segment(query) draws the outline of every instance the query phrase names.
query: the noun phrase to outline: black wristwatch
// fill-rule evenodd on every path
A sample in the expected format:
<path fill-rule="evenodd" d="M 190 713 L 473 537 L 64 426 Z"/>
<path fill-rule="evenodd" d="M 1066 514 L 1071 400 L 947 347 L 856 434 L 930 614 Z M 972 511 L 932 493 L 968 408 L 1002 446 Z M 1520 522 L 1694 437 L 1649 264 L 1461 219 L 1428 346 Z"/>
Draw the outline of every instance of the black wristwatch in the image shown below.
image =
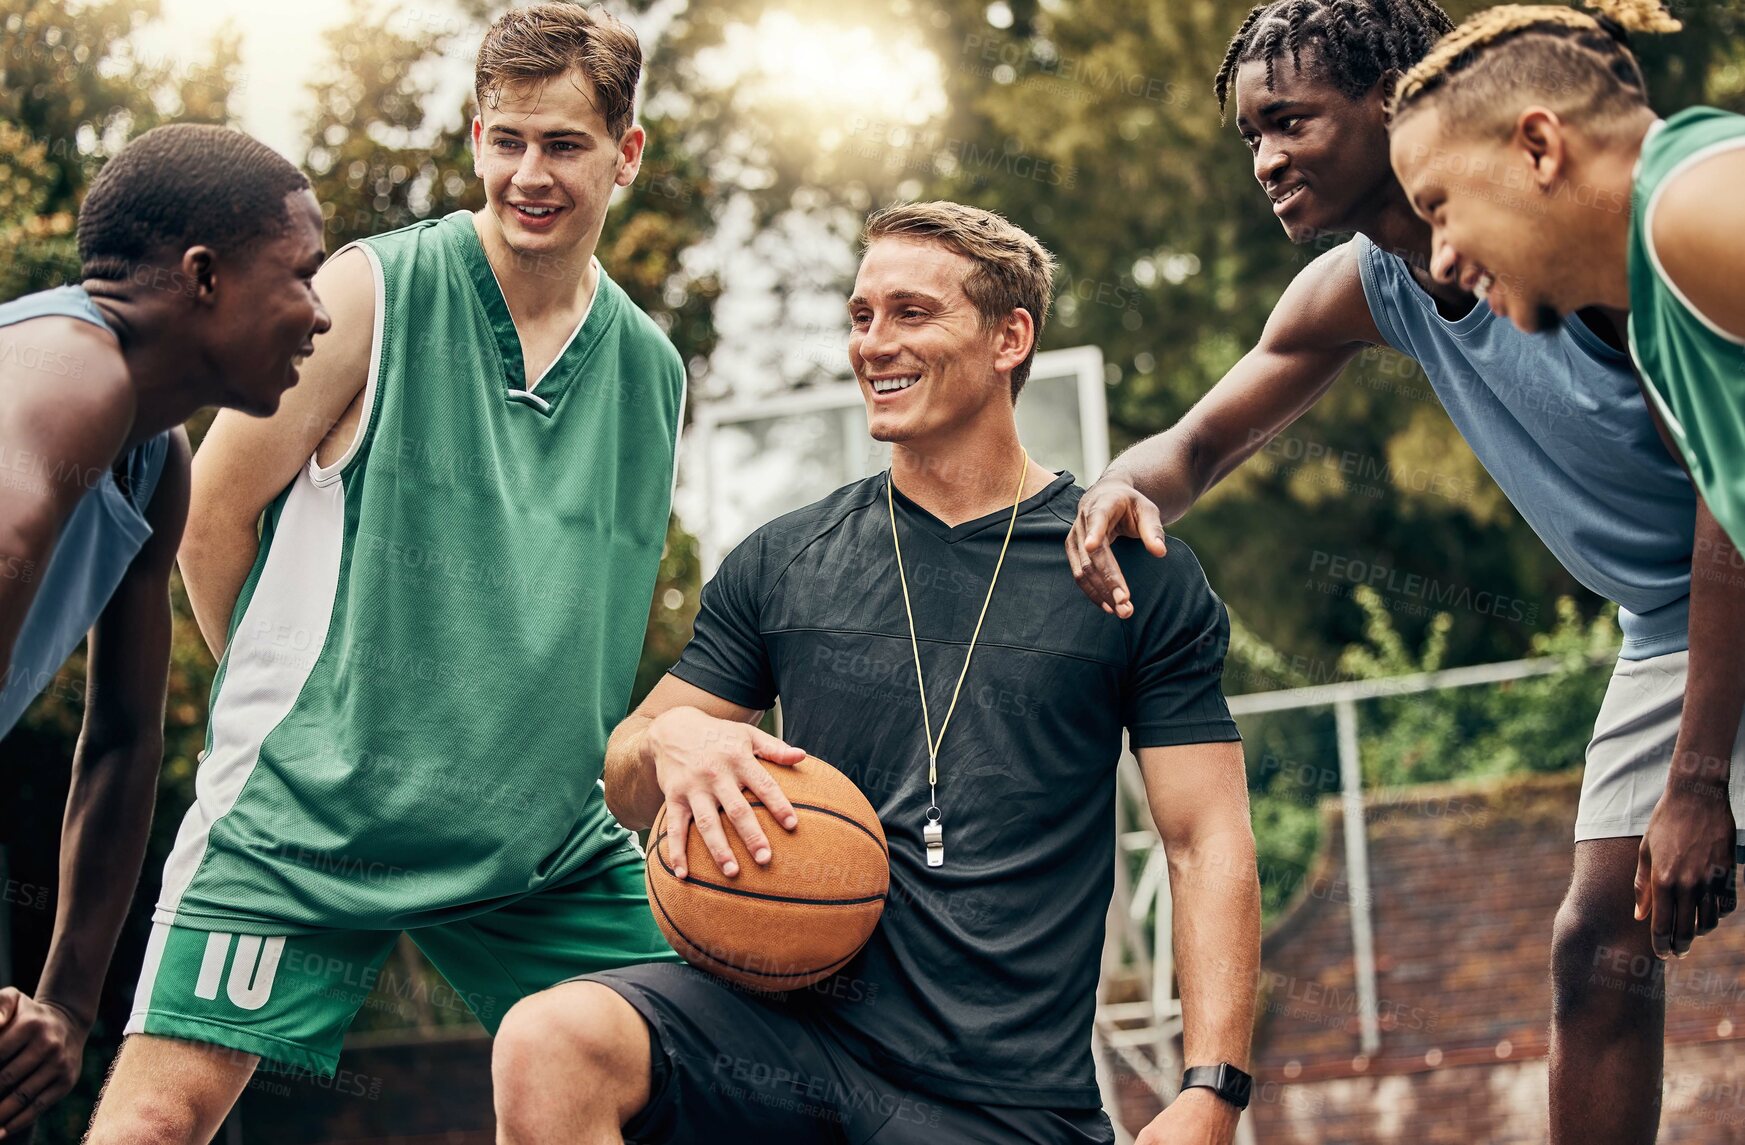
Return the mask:
<path fill-rule="evenodd" d="M 1181 1084 L 1183 1090 L 1194 1087 L 1209 1088 L 1219 1097 L 1233 1105 L 1239 1110 L 1246 1109 L 1250 1101 L 1253 1079 L 1249 1074 L 1229 1063 L 1221 1063 L 1214 1066 L 1189 1067 L 1184 1073 Z"/>

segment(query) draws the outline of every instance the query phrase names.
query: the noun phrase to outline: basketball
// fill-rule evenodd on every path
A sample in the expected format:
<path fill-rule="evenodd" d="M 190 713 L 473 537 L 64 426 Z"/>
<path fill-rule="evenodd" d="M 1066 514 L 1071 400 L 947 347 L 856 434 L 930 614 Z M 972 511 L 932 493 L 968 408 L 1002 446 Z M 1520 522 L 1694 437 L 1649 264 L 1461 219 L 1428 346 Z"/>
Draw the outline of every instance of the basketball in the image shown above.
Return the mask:
<path fill-rule="evenodd" d="M 649 838 L 646 868 L 648 898 L 657 923 L 674 950 L 692 964 L 730 981 L 759 990 L 787 990 L 807 986 L 840 970 L 866 943 L 881 917 L 889 882 L 888 848 L 882 828 L 870 803 L 850 779 L 825 762 L 809 755 L 793 767 L 764 763 L 793 806 L 799 822 L 793 832 L 786 831 L 756 797 L 749 802 L 770 842 L 771 860 L 767 865 L 756 865 L 731 822 L 722 824 L 740 869 L 736 878 L 724 877 L 695 828 L 686 838 L 688 878 L 678 880 L 666 858 L 665 806 L 654 819 Z"/>

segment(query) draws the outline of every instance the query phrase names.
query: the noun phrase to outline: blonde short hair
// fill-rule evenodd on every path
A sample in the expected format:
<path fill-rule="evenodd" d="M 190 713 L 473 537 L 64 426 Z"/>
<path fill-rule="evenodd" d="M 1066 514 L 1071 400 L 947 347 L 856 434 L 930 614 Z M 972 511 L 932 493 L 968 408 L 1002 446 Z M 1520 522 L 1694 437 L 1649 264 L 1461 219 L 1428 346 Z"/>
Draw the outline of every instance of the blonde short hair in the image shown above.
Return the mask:
<path fill-rule="evenodd" d="M 1444 110 L 1445 118 L 1470 133 L 1507 136 L 1525 103 L 1544 104 L 1564 119 L 1603 133 L 1630 120 L 1648 107 L 1646 87 L 1639 65 L 1627 45 L 1627 32 L 1676 32 L 1682 26 L 1654 0 L 1588 0 L 1598 16 L 1571 8 L 1543 5 L 1504 5 L 1482 11 L 1442 38 L 1425 58 L 1401 76 L 1387 107 L 1392 122 L 1431 106 Z"/>

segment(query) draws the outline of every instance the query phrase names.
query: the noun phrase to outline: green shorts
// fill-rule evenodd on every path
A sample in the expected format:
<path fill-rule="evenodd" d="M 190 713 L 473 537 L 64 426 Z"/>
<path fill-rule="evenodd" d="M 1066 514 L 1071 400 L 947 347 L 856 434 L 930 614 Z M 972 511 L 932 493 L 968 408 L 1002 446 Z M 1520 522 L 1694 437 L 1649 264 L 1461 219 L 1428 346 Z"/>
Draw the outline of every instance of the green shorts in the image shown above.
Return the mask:
<path fill-rule="evenodd" d="M 641 857 L 632 847 L 616 850 L 586 865 L 572 880 L 456 922 L 406 931 L 446 980 L 446 993 L 382 969 L 401 931 L 334 930 L 288 935 L 236 934 L 154 923 L 127 1031 L 197 1041 L 261 1057 L 263 1066 L 333 1075 L 345 1033 L 373 989 L 440 1007 L 469 1010 L 493 1035 L 507 1010 L 519 999 L 579 975 L 622 966 L 678 959 L 656 926 L 646 900 Z"/>

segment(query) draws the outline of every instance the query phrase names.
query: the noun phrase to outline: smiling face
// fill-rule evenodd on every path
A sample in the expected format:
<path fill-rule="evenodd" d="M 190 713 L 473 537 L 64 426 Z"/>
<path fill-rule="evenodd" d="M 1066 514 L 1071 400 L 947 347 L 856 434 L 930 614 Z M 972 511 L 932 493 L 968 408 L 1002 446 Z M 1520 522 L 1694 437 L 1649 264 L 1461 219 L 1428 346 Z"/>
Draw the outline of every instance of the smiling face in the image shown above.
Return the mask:
<path fill-rule="evenodd" d="M 1444 131 L 1441 113 L 1433 107 L 1412 113 L 1394 126 L 1391 151 L 1394 169 L 1416 213 L 1432 226 L 1431 274 L 1440 280 L 1454 282 L 1486 299 L 1492 311 L 1528 333 L 1555 330 L 1562 316 L 1590 303 L 1576 234 L 1571 234 L 1569 208 L 1580 196 L 1546 193 L 1563 183 L 1561 140 L 1551 155 L 1527 145 L 1524 138 L 1500 141 Z"/>
<path fill-rule="evenodd" d="M 329 330 L 330 319 L 314 289 L 313 277 L 324 259 L 322 214 L 312 192 L 305 190 L 286 196 L 287 224 L 284 233 L 262 240 L 228 275 L 225 261 L 218 261 L 217 287 L 211 295 L 209 357 L 216 364 L 221 390 L 214 402 L 262 417 L 276 412 L 284 392 L 298 381 L 297 363 L 312 351 L 314 337 Z"/>
<path fill-rule="evenodd" d="M 578 68 L 548 79 L 504 86 L 495 107 L 484 107 L 472 123 L 476 173 L 484 184 L 488 210 L 506 246 L 516 254 L 561 260 L 579 249 L 592 253 L 614 188 L 631 184 L 639 168 L 644 140 L 643 128 L 632 125 L 621 139 L 614 139 L 598 106 L 593 85 Z"/>
<path fill-rule="evenodd" d="M 1303 243 L 1323 233 L 1345 233 L 1354 230 L 1366 208 L 1382 200 L 1394 177 L 1388 165 L 1388 137 L 1379 87 L 1360 99 L 1352 99 L 1331 83 L 1317 78 L 1319 65 L 1312 51 L 1304 54 L 1302 69 L 1295 68 L 1288 57 L 1275 60 L 1274 86 L 1266 86 L 1266 60 L 1251 60 L 1240 65 L 1235 78 L 1236 128 L 1253 155 L 1255 177 L 1267 194 L 1275 214 L 1292 242 Z"/>
<path fill-rule="evenodd" d="M 1026 358 L 1033 340 L 1033 323 L 1022 309 L 989 328 L 963 288 L 973 261 L 938 242 L 889 236 L 873 240 L 862 260 L 849 305 L 851 323 L 849 358 L 867 404 L 870 434 L 877 440 L 919 446 L 947 442 L 985 417 L 1013 417 L 1011 371 Z"/>

